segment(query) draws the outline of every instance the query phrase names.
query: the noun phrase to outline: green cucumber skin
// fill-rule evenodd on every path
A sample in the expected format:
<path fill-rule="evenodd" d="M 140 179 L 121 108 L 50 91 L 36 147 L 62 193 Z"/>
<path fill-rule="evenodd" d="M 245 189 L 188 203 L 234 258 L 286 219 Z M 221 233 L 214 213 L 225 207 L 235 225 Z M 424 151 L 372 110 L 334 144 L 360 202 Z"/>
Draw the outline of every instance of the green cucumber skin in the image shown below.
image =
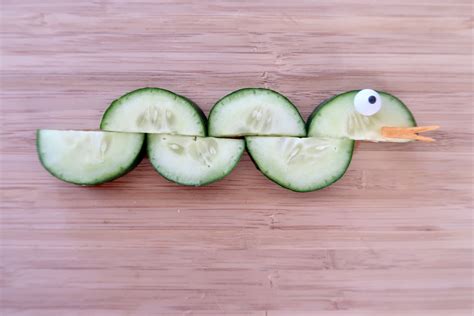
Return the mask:
<path fill-rule="evenodd" d="M 269 91 L 274 93 L 280 96 L 285 99 L 288 103 L 292 105 L 298 114 L 302 122 L 304 122 L 304 120 L 301 114 L 297 108 L 294 104 L 289 98 L 282 94 L 274 90 L 266 88 L 252 87 L 248 87 L 246 88 L 242 88 L 234 91 L 222 97 L 214 104 L 209 113 L 208 126 L 208 134 L 206 135 L 210 135 L 210 132 L 212 128 L 211 124 L 212 120 L 211 121 L 212 115 L 214 110 L 219 107 L 220 102 L 224 99 L 230 97 L 234 97 L 243 92 L 250 91 Z M 305 135 L 302 135 L 302 137 L 307 135 L 307 130 L 305 126 Z"/>
<path fill-rule="evenodd" d="M 317 188 L 305 190 L 300 190 L 290 187 L 288 187 L 278 182 L 278 180 L 274 179 L 268 175 L 263 172 L 256 161 L 253 157 L 251 153 L 247 144 L 247 137 L 246 139 L 246 146 L 248 154 L 251 160 L 254 164 L 255 166 L 260 172 L 262 174 L 268 179 L 275 183 L 281 187 L 294 192 L 301 193 L 306 193 L 311 192 L 318 191 L 327 187 L 333 184 L 338 181 L 344 176 L 348 169 L 351 163 L 354 151 L 355 145 L 355 141 L 352 141 L 352 144 L 350 158 L 346 166 L 346 167 L 339 177 L 335 179 L 331 182 L 327 183 L 323 186 Z"/>
<path fill-rule="evenodd" d="M 239 158 L 233 167 L 226 173 L 221 177 L 212 180 L 207 182 L 204 182 L 198 185 L 194 185 L 186 183 L 182 183 L 169 178 L 160 173 L 158 169 L 155 166 L 150 158 L 151 146 L 149 145 L 148 138 L 148 133 L 146 136 L 147 141 L 146 142 L 147 151 L 147 155 L 151 165 L 153 166 L 153 168 L 157 173 L 168 181 L 172 183 L 189 187 L 199 187 L 208 185 L 221 180 L 227 176 L 236 168 L 240 161 L 244 152 L 246 147 L 246 143 L 244 141 L 244 145 L 239 155 Z"/>
<path fill-rule="evenodd" d="M 199 116 L 201 122 L 203 127 L 203 136 L 207 136 L 207 132 L 208 128 L 207 129 L 208 122 L 205 114 L 199 106 L 195 102 L 188 98 L 184 96 L 178 94 L 169 90 L 157 87 L 144 87 L 129 92 L 116 99 L 111 103 L 102 116 L 99 129 L 100 128 L 101 130 L 105 128 L 104 124 L 104 120 L 107 116 L 109 112 L 111 112 L 121 99 L 129 96 L 132 94 L 141 92 L 152 91 L 160 91 L 168 93 L 184 99 L 189 102 L 189 103 L 196 111 Z"/>
<path fill-rule="evenodd" d="M 58 179 L 64 182 L 76 185 L 85 186 L 95 186 L 103 184 L 117 179 L 123 176 L 131 171 L 141 162 L 145 155 L 145 136 L 143 139 L 140 152 L 132 163 L 121 172 L 115 175 L 108 178 L 102 179 L 95 182 L 85 183 L 81 183 L 69 181 L 62 178 L 47 167 L 44 162 L 41 154 L 39 150 L 40 146 L 40 128 L 36 132 L 36 143 L 37 153 L 41 164 L 46 171 L 53 176 Z"/>
<path fill-rule="evenodd" d="M 339 97 L 347 94 L 356 93 L 361 90 L 351 90 L 333 96 L 323 101 L 318 105 L 315 108 L 309 116 L 306 123 L 306 130 L 309 131 L 313 120 L 321 109 L 332 101 Z M 402 104 L 405 110 L 410 114 L 410 118 L 415 127 L 417 125 L 416 121 L 412 113 L 405 104 L 400 99 L 389 93 L 384 91 L 379 91 L 378 89 L 377 91 L 380 95 L 384 95 L 387 97 L 393 98 L 395 99 Z"/>

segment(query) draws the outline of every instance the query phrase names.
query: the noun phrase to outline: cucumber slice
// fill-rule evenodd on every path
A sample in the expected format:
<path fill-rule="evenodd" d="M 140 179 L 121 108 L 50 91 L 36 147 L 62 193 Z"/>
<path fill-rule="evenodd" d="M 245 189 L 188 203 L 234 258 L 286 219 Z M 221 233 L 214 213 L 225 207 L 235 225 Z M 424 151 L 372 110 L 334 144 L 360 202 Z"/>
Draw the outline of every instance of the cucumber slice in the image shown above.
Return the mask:
<path fill-rule="evenodd" d="M 260 88 L 245 88 L 231 93 L 219 100 L 213 107 L 209 115 L 209 135 L 219 137 L 229 137 L 255 135 L 278 136 L 305 136 L 306 133 L 304 121 L 297 109 L 286 97 L 272 90 Z"/>
<path fill-rule="evenodd" d="M 141 151 L 144 141 L 144 135 L 135 133 L 122 133 L 98 131 L 45 130 L 37 130 L 37 149 L 40 161 L 46 170 L 56 177 L 67 182 L 82 185 L 97 185 L 117 178 L 125 174 L 134 168 L 142 158 Z"/>
<path fill-rule="evenodd" d="M 298 192 L 307 192 L 321 189 L 332 184 L 342 177 L 350 164 L 352 157 L 354 141 L 348 139 L 322 138 L 269 137 L 246 137 L 246 142 L 249 153 L 257 167 L 266 177 L 283 187 Z"/>
<path fill-rule="evenodd" d="M 100 125 L 100 129 L 110 131 L 129 132 L 152 133 L 161 133 L 186 135 L 205 136 L 206 132 L 206 117 L 200 108 L 190 100 L 184 97 L 167 90 L 159 88 L 143 88 L 128 93 L 116 100 L 108 107 L 103 116 Z"/>
<path fill-rule="evenodd" d="M 230 173 L 237 164 L 245 148 L 245 144 L 244 140 L 236 139 L 224 139 L 208 137 L 200 137 L 169 135 L 147 134 L 147 142 L 148 156 L 155 169 L 163 176 L 169 180 L 183 185 L 198 186 L 205 185 L 221 179 Z"/>
<path fill-rule="evenodd" d="M 319 136 L 341 138 L 349 138 L 355 140 L 381 141 L 396 142 L 405 142 L 410 141 L 405 139 L 396 139 L 383 137 L 381 133 L 381 128 L 385 126 L 398 127 L 411 127 L 416 126 L 416 122 L 410 110 L 397 98 L 385 92 L 378 92 L 381 98 L 382 104 L 381 109 L 375 114 L 371 116 L 365 116 L 357 112 L 354 106 L 354 99 L 359 90 L 354 90 L 334 96 L 317 106 L 309 118 L 307 123 L 308 131 L 308 136 Z"/>

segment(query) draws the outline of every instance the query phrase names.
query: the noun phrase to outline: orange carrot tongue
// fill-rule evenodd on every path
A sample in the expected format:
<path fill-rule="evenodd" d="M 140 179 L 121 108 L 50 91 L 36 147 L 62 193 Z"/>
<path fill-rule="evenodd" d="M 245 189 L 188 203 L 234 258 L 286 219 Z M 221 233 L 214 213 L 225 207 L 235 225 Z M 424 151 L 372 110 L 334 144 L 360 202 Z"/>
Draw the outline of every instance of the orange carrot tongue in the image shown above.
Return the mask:
<path fill-rule="evenodd" d="M 397 127 L 382 127 L 382 136 L 389 138 L 410 139 L 428 142 L 436 141 L 432 138 L 418 135 L 418 133 L 435 130 L 441 126 L 429 126 L 411 127 L 407 128 Z"/>

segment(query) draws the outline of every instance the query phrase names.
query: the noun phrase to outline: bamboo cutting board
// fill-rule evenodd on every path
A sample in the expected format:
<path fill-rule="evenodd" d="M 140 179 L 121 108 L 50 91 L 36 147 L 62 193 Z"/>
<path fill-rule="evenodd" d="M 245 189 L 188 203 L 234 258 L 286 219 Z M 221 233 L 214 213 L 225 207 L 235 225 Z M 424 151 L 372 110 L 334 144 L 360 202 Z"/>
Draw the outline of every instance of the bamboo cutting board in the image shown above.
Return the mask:
<path fill-rule="evenodd" d="M 142 1 L 2 0 L 1 44 L 2 48 L 1 93 L 1 315 L 398 315 L 471 315 L 473 305 L 472 214 L 473 175 L 472 162 L 472 5 L 470 0 L 444 1 L 328 1 Z M 431 134 L 437 143 L 384 144 L 363 143 L 357 148 L 350 169 L 341 181 L 322 191 L 300 194 L 282 189 L 260 175 L 246 154 L 234 172 L 222 181 L 203 188 L 178 187 L 158 176 L 146 160 L 134 171 L 113 183 L 91 188 L 68 185 L 53 178 L 40 166 L 35 151 L 35 128 L 72 129 L 95 129 L 107 104 L 125 92 L 143 86 L 161 86 L 194 99 L 207 113 L 216 99 L 237 88 L 254 86 L 274 88 L 291 98 L 306 118 L 317 103 L 334 94 L 359 87 L 389 91 L 405 101 L 421 125 L 441 124 L 441 131 Z"/>

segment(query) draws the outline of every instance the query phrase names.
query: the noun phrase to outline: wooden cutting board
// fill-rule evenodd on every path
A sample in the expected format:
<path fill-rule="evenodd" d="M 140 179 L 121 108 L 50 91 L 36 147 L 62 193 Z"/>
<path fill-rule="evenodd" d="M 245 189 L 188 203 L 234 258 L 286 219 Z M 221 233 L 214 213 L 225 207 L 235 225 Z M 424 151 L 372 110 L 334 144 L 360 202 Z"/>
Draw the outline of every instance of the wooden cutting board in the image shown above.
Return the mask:
<path fill-rule="evenodd" d="M 472 306 L 472 198 L 473 194 L 472 9 L 470 0 L 444 1 L 317 1 L 128 1 L 2 0 L 1 15 L 1 123 L 1 315 L 433 315 L 470 315 Z M 288 96 L 296 104 L 305 118 L 320 101 L 342 91 L 367 87 L 389 91 L 405 101 L 421 125 L 441 124 L 442 130 L 431 134 L 438 142 L 401 144 L 361 143 L 350 167 L 342 181 L 322 191 L 300 194 L 284 190 L 261 176 L 246 154 L 234 172 L 224 180 L 203 188 L 180 187 L 159 177 L 146 159 L 135 171 L 112 183 L 89 189 L 58 182 L 40 167 L 35 150 L 35 128 L 96 129 L 103 111 L 113 99 L 130 90 L 145 86 L 161 86 L 192 98 L 207 112 L 215 101 L 232 90 L 248 86 L 271 87 Z"/>

